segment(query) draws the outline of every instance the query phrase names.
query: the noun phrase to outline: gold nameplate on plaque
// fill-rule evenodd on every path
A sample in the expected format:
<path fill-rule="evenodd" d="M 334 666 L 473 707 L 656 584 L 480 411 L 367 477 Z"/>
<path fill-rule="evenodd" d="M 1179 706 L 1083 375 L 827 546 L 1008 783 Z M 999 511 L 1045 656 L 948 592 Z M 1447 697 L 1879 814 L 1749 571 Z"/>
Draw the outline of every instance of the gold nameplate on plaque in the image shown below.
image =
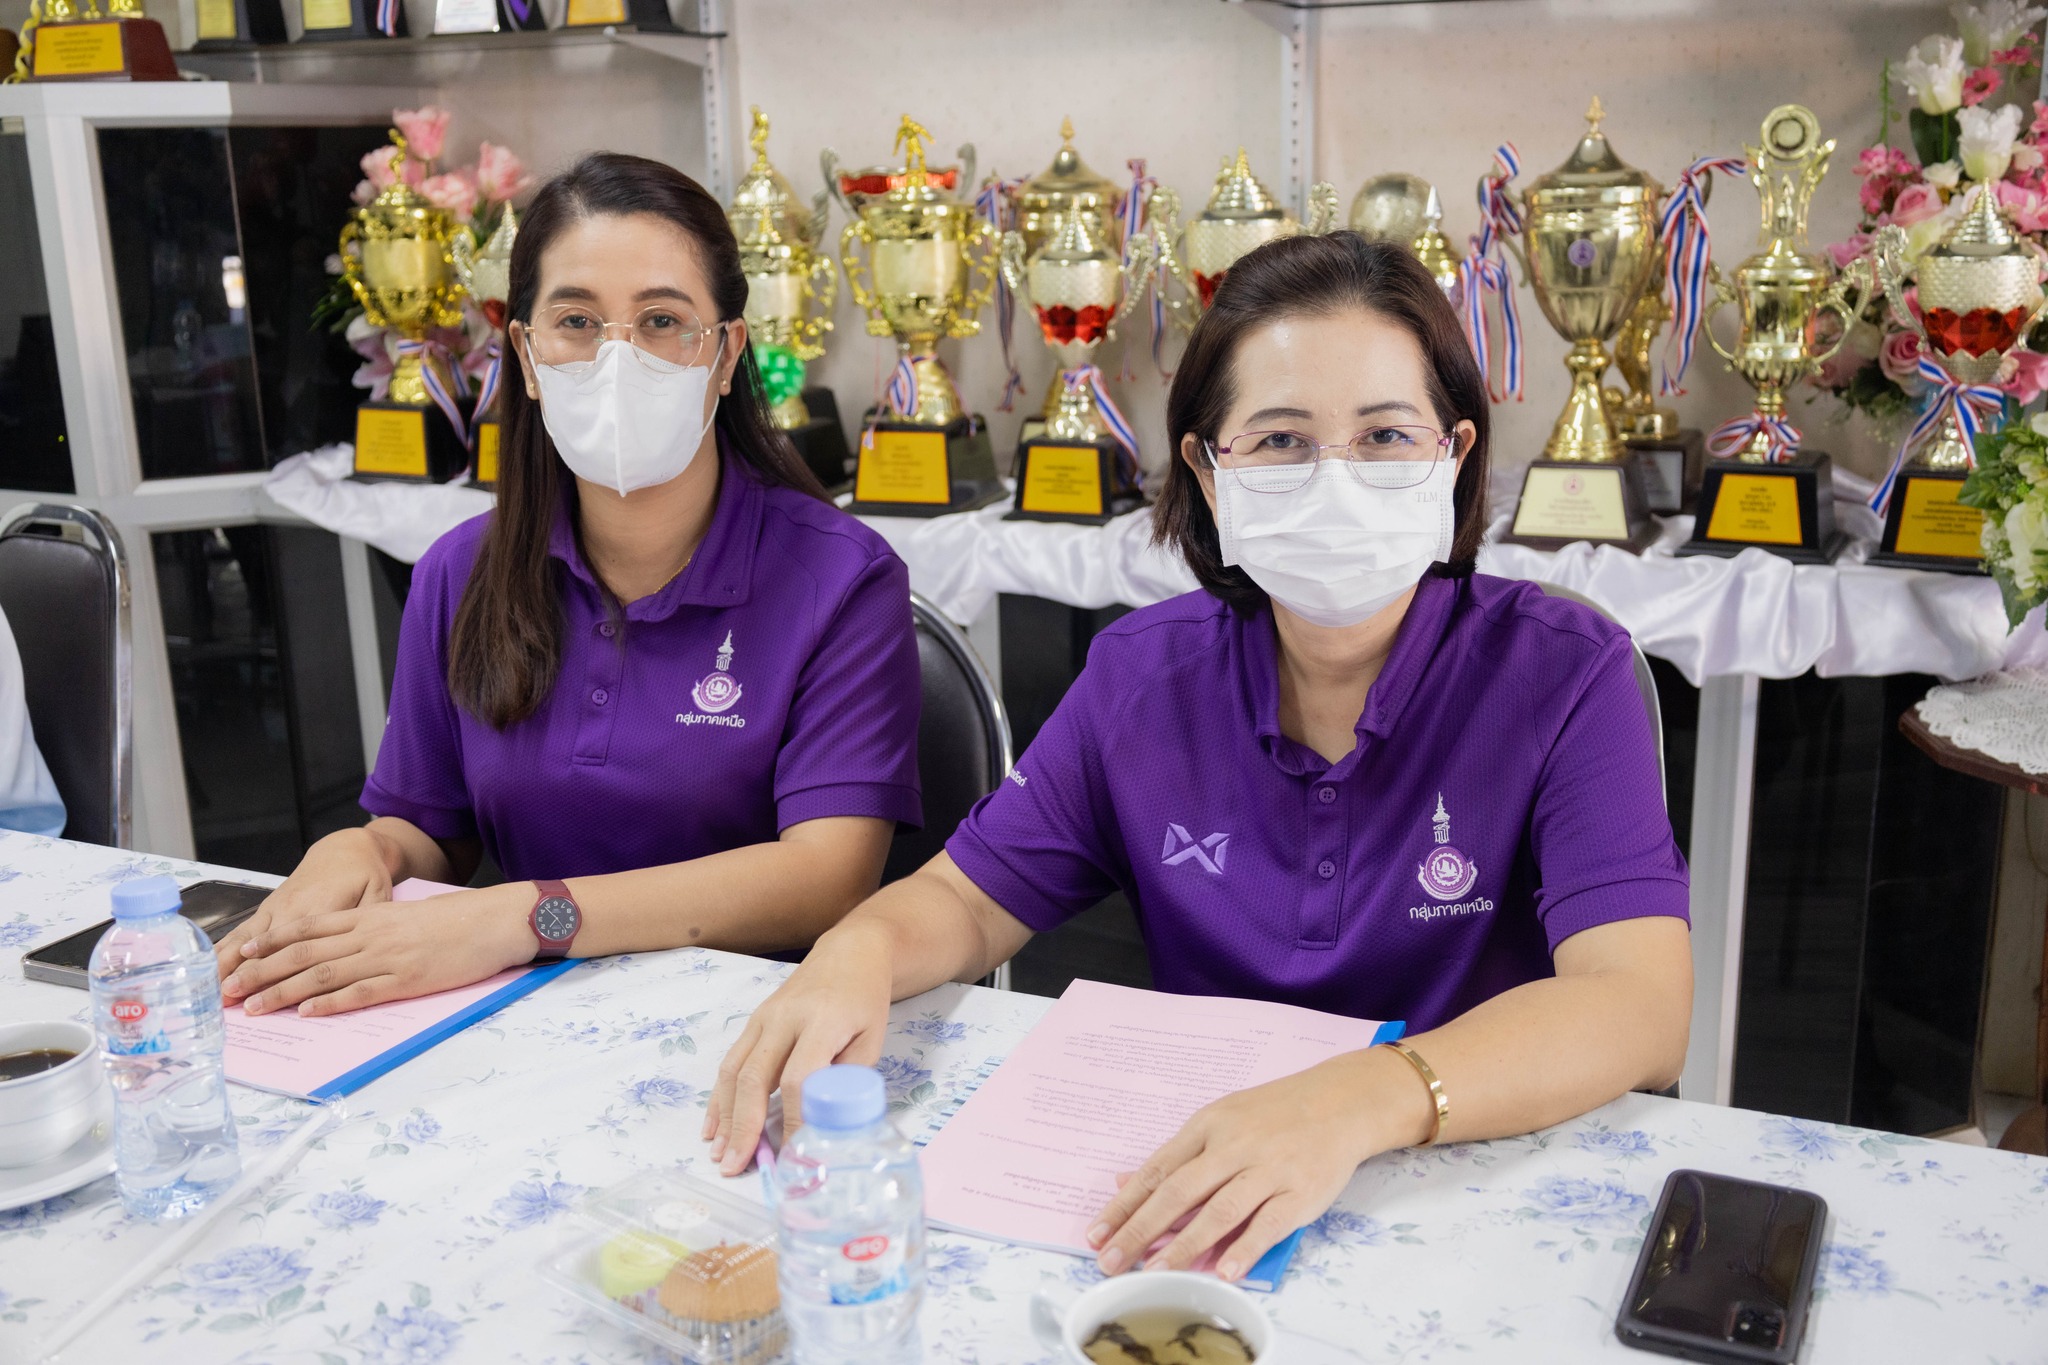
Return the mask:
<path fill-rule="evenodd" d="M 197 36 L 200 40 L 215 41 L 235 41 L 238 37 L 234 0 L 196 0 L 196 20 Z"/>
<path fill-rule="evenodd" d="M 626 23 L 628 18 L 625 0 L 568 0 L 563 26 L 614 25 Z"/>
<path fill-rule="evenodd" d="M 1631 534 L 1623 490 L 1621 466 L 1589 464 L 1583 467 L 1532 466 L 1528 469 L 1512 529 L 1513 535 L 1571 540 L 1628 540 Z"/>
<path fill-rule="evenodd" d="M 49 24 L 37 28 L 34 35 L 33 74 L 38 79 L 69 78 L 123 74 L 128 68 L 120 21 L 99 22 Z"/>
<path fill-rule="evenodd" d="M 1016 500 L 1019 510 L 1036 513 L 1090 516 L 1102 516 L 1105 510 L 1100 449 L 1090 446 L 1032 444 L 1027 447 L 1023 481 Z"/>
<path fill-rule="evenodd" d="M 355 447 L 355 472 L 362 474 L 426 477 L 429 471 L 425 409 L 359 408 Z"/>
<path fill-rule="evenodd" d="M 348 29 L 353 25 L 353 13 L 350 0 L 302 0 L 302 14 L 304 27 L 309 30 Z"/>
<path fill-rule="evenodd" d="M 1982 557 L 1983 514 L 1977 509 L 1956 501 L 1963 482 L 1955 479 L 1917 479 L 1904 478 L 1904 503 L 1897 527 L 1896 551 L 1901 554 L 1935 556 L 1972 560 Z"/>
<path fill-rule="evenodd" d="M 1706 533 L 1707 539 L 1766 544 L 1803 545 L 1797 482 L 1794 478 L 1762 474 L 1732 473 L 1723 475 Z"/>
<path fill-rule="evenodd" d="M 873 429 L 863 432 L 857 463 L 854 498 L 861 502 L 945 505 L 952 499 L 945 431 L 938 429 L 915 431 Z"/>
<path fill-rule="evenodd" d="M 497 421 L 486 421 L 476 425 L 477 438 L 476 457 L 473 475 L 476 482 L 495 484 L 498 478 L 501 427 Z"/>

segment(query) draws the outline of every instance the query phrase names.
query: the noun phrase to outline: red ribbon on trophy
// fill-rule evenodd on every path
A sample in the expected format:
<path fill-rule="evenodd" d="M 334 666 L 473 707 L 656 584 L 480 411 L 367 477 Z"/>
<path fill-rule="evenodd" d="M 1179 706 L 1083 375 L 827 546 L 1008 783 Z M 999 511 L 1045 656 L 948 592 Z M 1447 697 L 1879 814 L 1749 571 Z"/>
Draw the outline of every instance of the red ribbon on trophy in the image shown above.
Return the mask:
<path fill-rule="evenodd" d="M 1511 395 L 1519 402 L 1522 397 L 1521 335 L 1512 279 L 1503 242 L 1506 237 L 1520 235 L 1523 220 L 1507 187 L 1519 172 L 1519 153 L 1512 143 L 1502 143 L 1493 153 L 1497 170 L 1480 180 L 1477 195 L 1481 212 L 1479 232 L 1471 237 L 1469 253 L 1460 265 L 1466 330 L 1476 361 L 1496 403 Z M 1485 295 L 1491 293 L 1499 296 L 1504 354 L 1503 388 L 1493 390 Z"/>
<path fill-rule="evenodd" d="M 1709 435 L 1707 443 L 1709 453 L 1716 459 L 1733 459 L 1760 431 L 1766 434 L 1768 442 L 1768 463 L 1784 463 L 1793 458 L 1803 441 L 1802 433 L 1781 416 L 1769 416 L 1753 411 L 1747 415 L 1722 424 Z"/>
<path fill-rule="evenodd" d="M 1975 469 L 1974 442 L 1979 434 L 1996 426 L 2004 414 L 2004 393 L 1994 386 L 1960 383 L 1924 354 L 1917 359 L 1917 375 L 1932 386 L 1927 406 L 1900 446 L 1886 474 L 1868 503 L 1873 511 L 1884 516 L 1899 475 L 1911 451 L 1936 430 L 1952 412 L 1965 443 L 1971 468 Z"/>
<path fill-rule="evenodd" d="M 1743 157 L 1699 157 L 1684 171 L 1662 214 L 1659 233 L 1666 252 L 1666 296 L 1672 306 L 1672 326 L 1661 368 L 1660 395 L 1684 395 L 1682 380 L 1691 363 L 1702 318 L 1703 291 L 1710 258 L 1710 231 L 1705 209 L 1706 196 L 1713 172 L 1734 175 L 1745 171 L 1749 162 Z M 1679 354 L 1673 367 L 1670 352 L 1675 347 Z"/>
<path fill-rule="evenodd" d="M 1007 378 L 997 410 L 1004 412 L 1013 411 L 1015 398 L 1023 391 L 1023 381 L 1013 353 L 1013 331 L 1015 301 L 1007 283 L 998 269 L 995 278 L 997 325 Z M 998 237 L 1014 226 L 1015 214 L 1014 194 L 1024 181 L 1020 178 L 1005 181 L 992 174 L 976 198 L 976 210 Z M 892 376 L 892 390 L 897 382 Z"/>
<path fill-rule="evenodd" d="M 396 350 L 399 359 L 417 355 L 424 383 L 436 404 L 447 417 L 460 440 L 467 446 L 469 431 L 454 397 L 443 383 L 437 368 L 432 362 L 436 357 L 445 357 L 446 351 L 439 343 L 426 339 L 416 340 L 401 338 L 397 341 Z M 460 380 L 457 369 L 459 392 L 467 394 L 466 384 Z"/>

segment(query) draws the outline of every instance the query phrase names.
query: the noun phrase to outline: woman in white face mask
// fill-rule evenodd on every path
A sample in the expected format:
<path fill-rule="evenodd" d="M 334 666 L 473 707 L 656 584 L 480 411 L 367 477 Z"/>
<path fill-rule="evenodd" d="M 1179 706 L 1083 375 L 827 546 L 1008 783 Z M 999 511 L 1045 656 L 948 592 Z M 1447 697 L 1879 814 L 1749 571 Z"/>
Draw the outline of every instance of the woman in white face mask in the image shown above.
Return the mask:
<path fill-rule="evenodd" d="M 915 756 L 920 681 L 905 568 L 880 538 L 834 507 L 770 420 L 743 317 L 748 287 L 721 205 L 677 170 L 640 158 L 600 153 L 544 185 L 525 214 L 510 269 L 510 356 L 497 510 L 448 533 L 417 565 L 405 611 L 386 733 L 360 804 L 377 818 L 319 841 L 253 920 L 220 947 L 224 992 L 257 1013 L 295 1007 L 316 1015 L 469 983 L 540 956 L 587 956 L 691 945 L 751 952 L 799 951 L 877 885 L 895 825 L 921 819 Z M 468 882 L 487 852 L 510 881 L 412 904 L 389 904 L 396 881 Z"/>
<path fill-rule="evenodd" d="M 925 869 L 879 893 L 830 932 L 752 1022 L 727 1060 L 706 1127 L 729 1171 L 751 1153 L 767 1097 L 752 1077 L 781 1077 L 786 1121 L 805 1058 L 873 1059 L 886 1024 L 885 1001 L 989 971 L 1030 939 L 1121 889 L 1141 919 L 1156 986 L 1177 992 L 1259 998 L 1407 1025 L 1406 1050 L 1375 1046 L 1209 1104 L 1105 1203 L 1088 1236 L 1109 1274 L 1147 1263 L 1183 1268 L 1212 1248 L 1227 1279 L 1325 1209 L 1365 1158 L 1397 1146 L 1522 1134 L 1678 1076 L 1686 1048 L 1691 984 L 1685 871 L 1662 803 L 1658 763 L 1624 632 L 1585 608 L 1472 571 L 1485 519 L 1487 395 L 1454 313 L 1424 268 L 1402 249 L 1345 232 L 1273 242 L 1235 263 L 1192 336 L 1174 379 L 1166 416 L 1180 454 L 1156 507 L 1155 536 L 1180 550 L 1202 590 L 1125 616 L 1095 639 L 1086 669 L 1005 782 Z"/>

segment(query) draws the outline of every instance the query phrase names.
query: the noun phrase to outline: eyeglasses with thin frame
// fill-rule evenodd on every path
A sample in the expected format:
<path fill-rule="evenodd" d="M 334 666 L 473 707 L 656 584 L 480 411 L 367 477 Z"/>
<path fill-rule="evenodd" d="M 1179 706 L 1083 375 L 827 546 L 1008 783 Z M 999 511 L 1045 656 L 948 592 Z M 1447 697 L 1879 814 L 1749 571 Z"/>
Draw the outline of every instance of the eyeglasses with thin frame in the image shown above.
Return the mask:
<path fill-rule="evenodd" d="M 714 334 L 722 338 L 727 322 L 703 323 L 689 310 L 662 304 L 649 305 L 628 321 L 608 322 L 586 305 L 566 302 L 539 311 L 527 328 L 535 361 L 556 368 L 573 369 L 594 363 L 604 340 L 628 340 L 637 359 L 684 367 L 705 363 Z"/>
<path fill-rule="evenodd" d="M 1245 432 L 1222 444 L 1208 443 L 1207 449 L 1214 467 L 1243 471 L 1260 470 L 1259 478 L 1243 482 L 1247 490 L 1264 493 L 1294 492 L 1308 483 L 1327 452 L 1360 481 L 1374 487 L 1397 489 L 1419 485 L 1433 473 L 1436 463 L 1457 446 L 1457 438 L 1423 425 L 1379 425 L 1363 429 L 1345 443 L 1319 443 L 1302 432 L 1280 429 Z"/>

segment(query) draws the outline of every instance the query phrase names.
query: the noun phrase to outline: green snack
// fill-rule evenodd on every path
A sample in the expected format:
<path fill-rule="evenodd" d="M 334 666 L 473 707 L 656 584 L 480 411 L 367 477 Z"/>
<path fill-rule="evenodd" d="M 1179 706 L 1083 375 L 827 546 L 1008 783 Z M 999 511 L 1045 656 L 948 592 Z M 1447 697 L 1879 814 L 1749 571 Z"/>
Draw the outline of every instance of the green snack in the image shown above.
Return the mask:
<path fill-rule="evenodd" d="M 599 1283 L 602 1292 L 609 1298 L 621 1300 L 651 1288 L 660 1283 L 677 1261 L 690 1254 L 690 1249 L 682 1243 L 652 1233 L 628 1232 L 613 1238 L 601 1248 L 599 1259 Z"/>

